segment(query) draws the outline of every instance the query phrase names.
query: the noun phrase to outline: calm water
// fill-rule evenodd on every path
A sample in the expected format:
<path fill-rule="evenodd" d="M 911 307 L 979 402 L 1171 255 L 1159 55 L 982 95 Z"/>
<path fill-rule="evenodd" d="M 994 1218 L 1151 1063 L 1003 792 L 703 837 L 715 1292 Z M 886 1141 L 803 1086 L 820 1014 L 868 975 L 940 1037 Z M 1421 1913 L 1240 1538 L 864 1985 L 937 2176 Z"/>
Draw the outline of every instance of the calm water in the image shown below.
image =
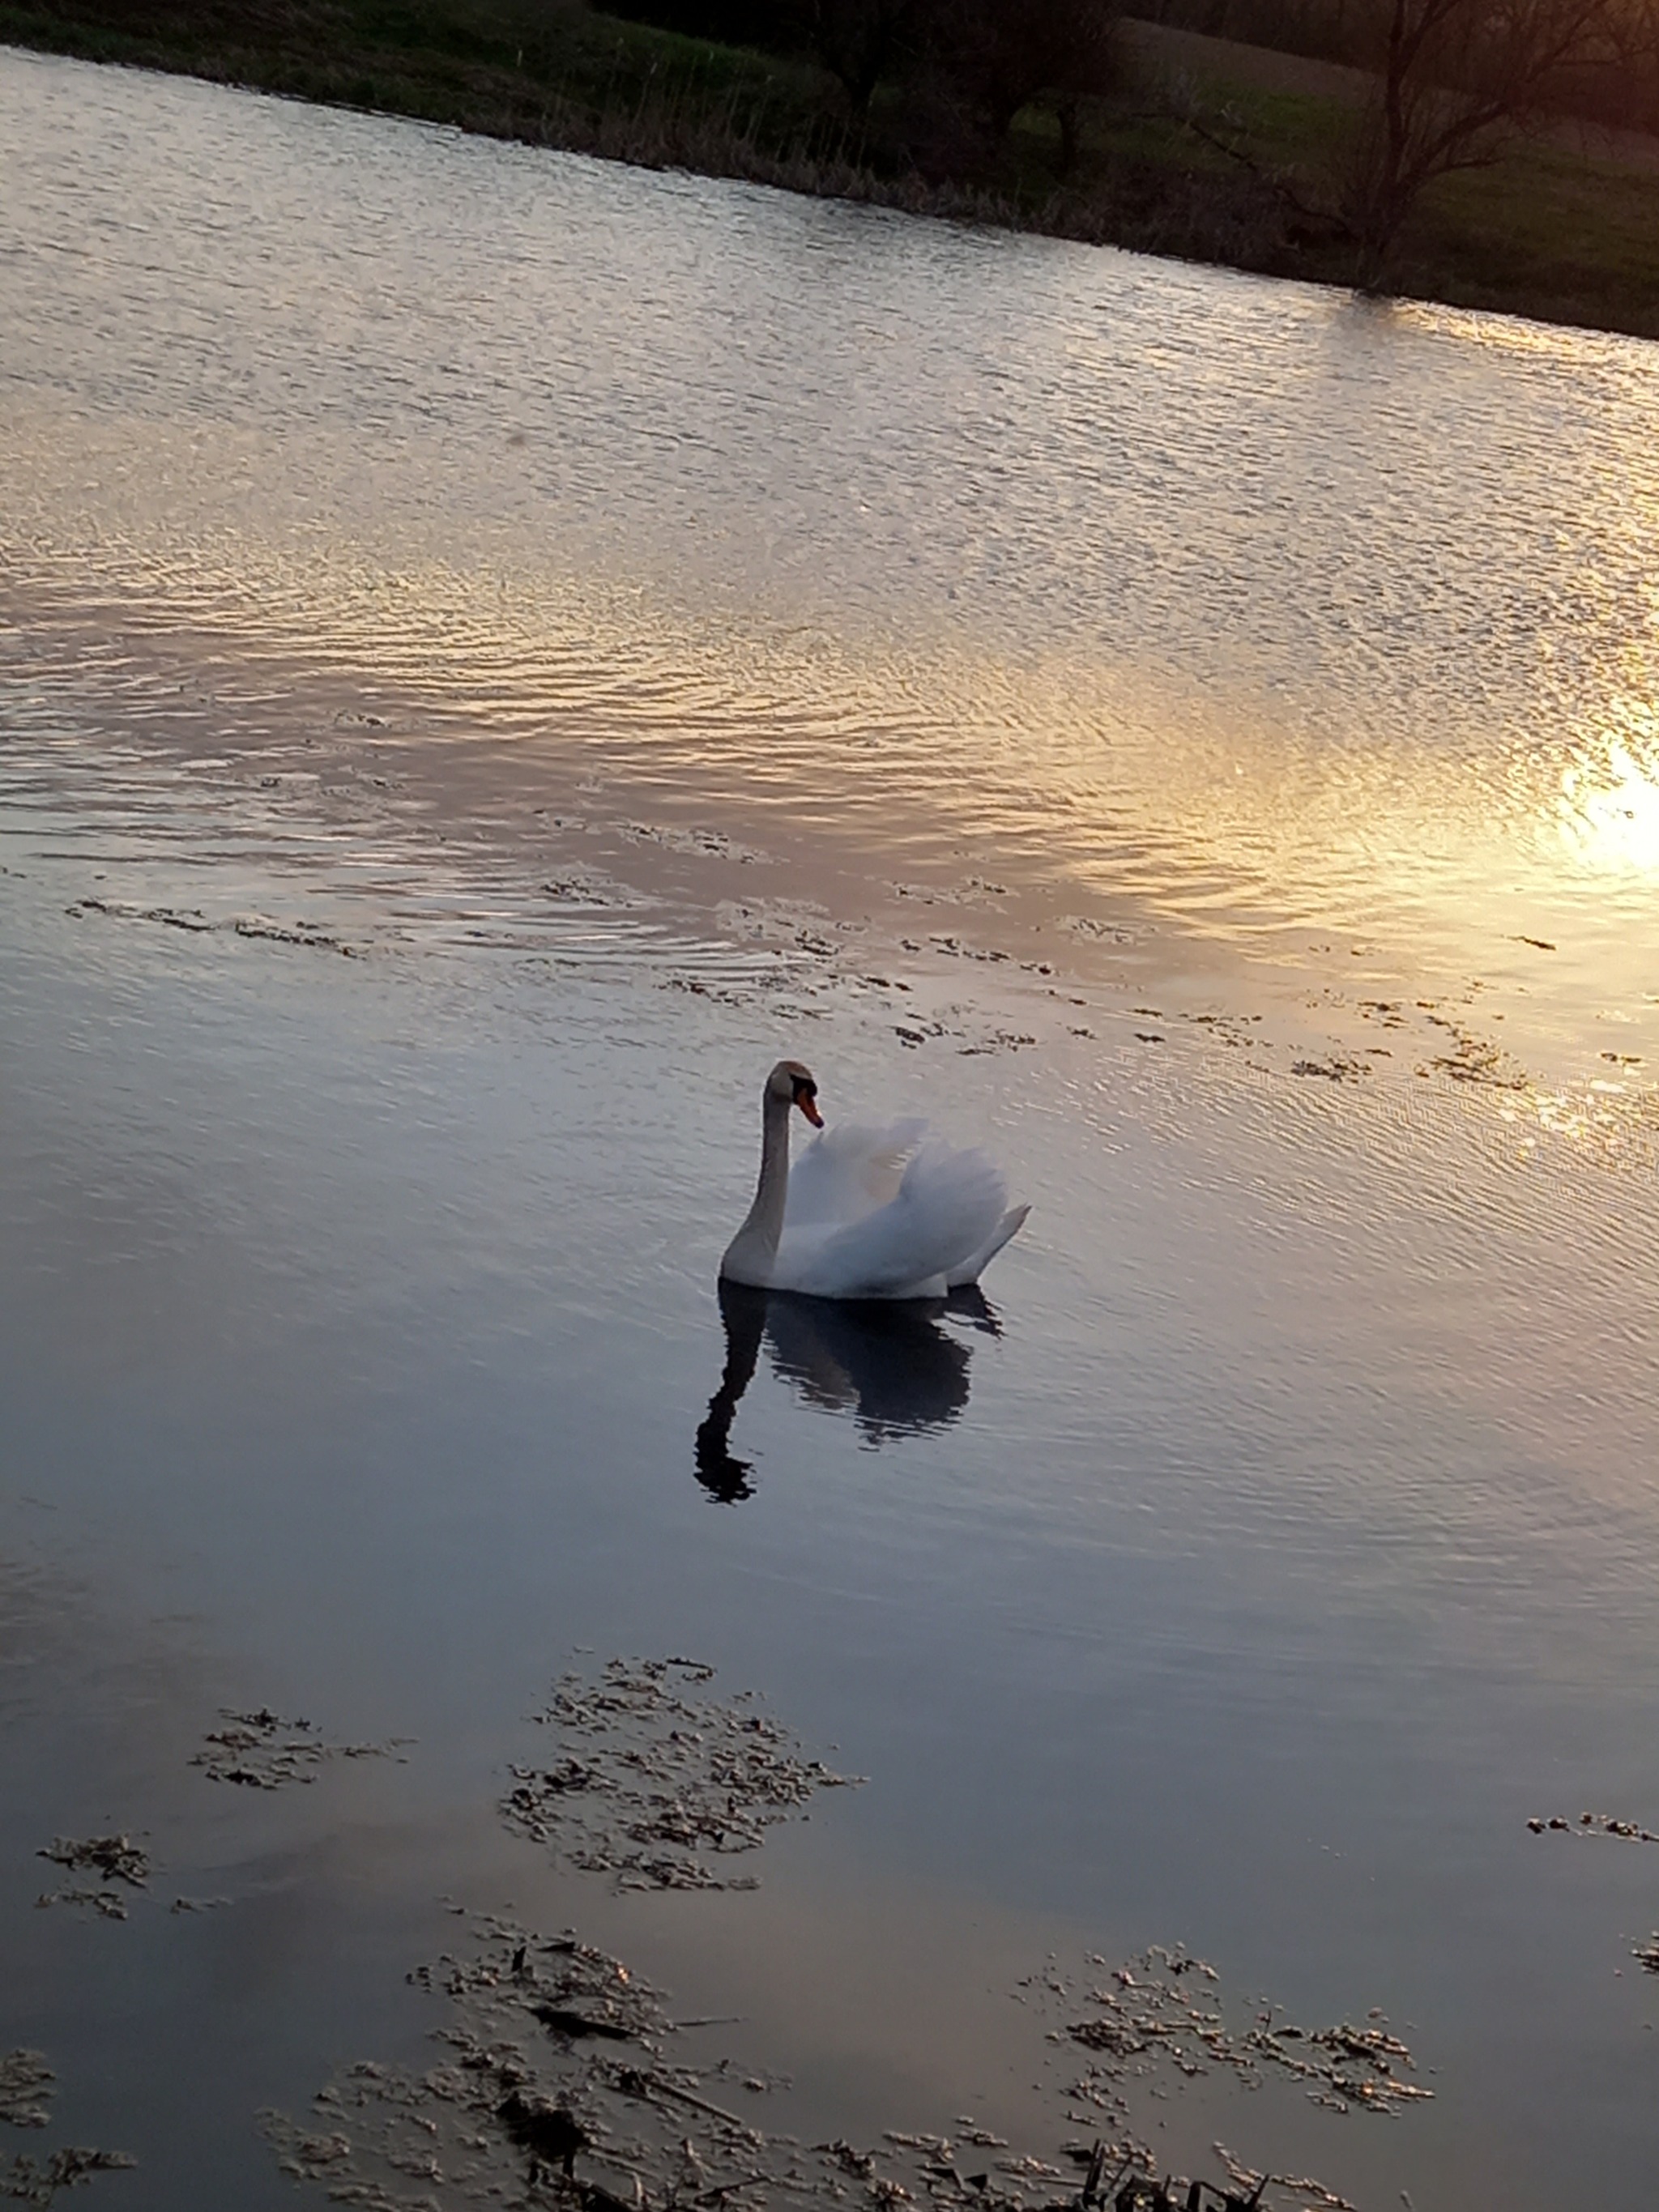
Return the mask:
<path fill-rule="evenodd" d="M 1659 1827 L 1654 1067 L 1659 1066 L 1659 352 L 1635 343 L 1405 307 L 563 158 L 194 85 L 0 54 L 0 739 L 5 1458 L 0 1471 L 0 2045 L 44 2048 L 60 2075 L 60 2136 L 136 2153 L 97 2192 L 129 2208 L 291 2203 L 253 2115 L 303 2103 L 339 2063 L 418 2053 L 430 2021 L 402 1977 L 443 1940 L 445 1899 L 574 1921 L 669 1983 L 686 2010 L 743 2015 L 747 2059 L 792 2075 L 778 2123 L 860 2139 L 974 2111 L 1048 2157 L 1066 2132 L 1016 1983 L 1042 1960 L 1182 1942 L 1298 2018 L 1406 2022 L 1433 2103 L 1382 2119 L 1200 2085 L 1166 2108 L 1170 2163 L 1194 2170 L 1213 2140 L 1372 2208 L 1642 2202 L 1659 2148 L 1659 1984 L 1631 1955 L 1659 1922 L 1659 1849 L 1528 1832 L 1528 1816 L 1602 1811 Z M 988 1279 L 997 1328 L 946 1316 L 898 1340 L 801 1309 L 779 1315 L 732 1426 L 726 1502 L 694 1443 L 726 1355 L 712 1271 L 752 1179 L 759 1079 L 782 1049 L 811 1060 L 827 1112 L 914 1109 L 996 1149 L 1034 1218 Z M 615 1900 L 504 1834 L 492 1807 L 550 1678 L 577 1649 L 700 1654 L 869 1781 L 772 1841 L 757 1896 Z M 265 1704 L 410 1750 L 269 1798 L 215 1790 L 185 1764 L 221 1705 Z M 123 1924 L 38 1909 L 44 1843 L 143 1830 L 162 1872 Z"/>

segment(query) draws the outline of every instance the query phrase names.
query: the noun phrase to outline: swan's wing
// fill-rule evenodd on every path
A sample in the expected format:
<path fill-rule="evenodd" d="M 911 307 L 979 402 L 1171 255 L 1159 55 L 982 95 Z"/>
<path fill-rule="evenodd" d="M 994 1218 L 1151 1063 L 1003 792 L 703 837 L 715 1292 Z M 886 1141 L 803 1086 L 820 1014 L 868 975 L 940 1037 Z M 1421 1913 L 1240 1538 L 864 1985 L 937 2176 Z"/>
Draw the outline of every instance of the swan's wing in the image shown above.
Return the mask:
<path fill-rule="evenodd" d="M 1030 1210 L 1029 1204 L 1023 1204 L 1009 1209 L 1005 1212 L 988 1242 L 966 1260 L 947 1272 L 947 1286 L 953 1290 L 976 1284 L 984 1267 L 1012 1237 L 1024 1224 Z"/>
<path fill-rule="evenodd" d="M 1001 1172 L 982 1152 L 928 1146 L 912 1157 L 891 1201 L 830 1234 L 811 1225 L 792 1237 L 788 1223 L 781 1241 L 773 1285 L 825 1297 L 849 1298 L 904 1297 L 942 1294 L 951 1275 L 994 1240 L 1006 1210 L 1006 1188 Z"/>
<path fill-rule="evenodd" d="M 826 1130 L 791 1165 L 786 1203 L 785 1231 L 811 1226 L 822 1231 L 847 1226 L 890 1202 L 898 1193 L 907 1158 L 919 1144 L 927 1126 L 921 1120 L 902 1120 L 885 1125 L 848 1123 Z"/>

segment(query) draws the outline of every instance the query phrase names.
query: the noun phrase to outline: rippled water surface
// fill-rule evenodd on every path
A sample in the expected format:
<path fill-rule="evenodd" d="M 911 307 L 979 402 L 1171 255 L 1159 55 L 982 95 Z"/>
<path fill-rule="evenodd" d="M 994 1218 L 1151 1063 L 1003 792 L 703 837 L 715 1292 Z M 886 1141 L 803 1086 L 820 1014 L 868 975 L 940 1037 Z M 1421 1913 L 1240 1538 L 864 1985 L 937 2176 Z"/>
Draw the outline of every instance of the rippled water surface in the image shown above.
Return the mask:
<path fill-rule="evenodd" d="M 463 1905 L 578 1923 L 732 2029 L 779 2127 L 861 2141 L 975 2115 L 1046 2160 L 1079 2132 L 1020 1982 L 1043 1964 L 1188 1944 L 1237 1993 L 1311 2023 L 1388 2015 L 1434 2097 L 1391 2117 L 1179 2077 L 1141 2115 L 1168 2166 L 1218 2174 L 1211 2144 L 1372 2209 L 1644 2202 L 1658 2145 L 1659 1985 L 1632 1955 L 1659 1922 L 1659 1847 L 1526 1826 L 1589 1810 L 1659 1829 L 1654 1067 L 1659 1065 L 1659 353 L 1638 343 L 1416 308 L 544 154 L 194 84 L 0 52 L 0 991 L 4 1460 L 0 1476 L 0 2043 L 47 2051 L 64 2133 L 140 2159 L 94 2187 L 131 2208 L 294 2201 L 255 2123 L 355 2059 L 419 2059 L 432 2021 L 404 1981 Z M 757 1894 L 617 1898 L 503 1831 L 494 1807 L 551 1678 L 579 1652 L 697 1653 L 867 1780 L 769 1842 Z M 713 1271 L 751 1182 L 759 1079 L 782 1050 L 811 1061 L 827 1112 L 915 1111 L 995 1149 L 1034 1216 L 986 1279 L 992 1308 L 890 1321 L 779 1305 L 724 1435 L 702 1425 L 729 1357 Z M 187 1763 L 221 1707 L 271 1705 L 351 1739 L 416 1741 L 283 1793 L 216 1790 Z M 141 1832 L 160 1871 L 124 1923 L 34 1899 L 58 1880 L 42 1845 Z"/>

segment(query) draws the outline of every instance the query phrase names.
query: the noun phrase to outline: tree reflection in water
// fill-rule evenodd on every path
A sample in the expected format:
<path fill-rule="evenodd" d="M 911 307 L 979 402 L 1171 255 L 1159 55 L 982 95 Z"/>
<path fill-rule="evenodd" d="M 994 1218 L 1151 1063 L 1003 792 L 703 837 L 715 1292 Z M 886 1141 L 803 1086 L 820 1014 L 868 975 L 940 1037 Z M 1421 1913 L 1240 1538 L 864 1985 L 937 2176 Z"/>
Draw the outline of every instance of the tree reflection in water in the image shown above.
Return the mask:
<path fill-rule="evenodd" d="M 874 1446 L 892 1437 L 942 1428 L 958 1418 L 969 1396 L 969 1346 L 939 1324 L 945 1316 L 990 1335 L 1001 1334 L 997 1314 L 975 1286 L 931 1302 L 836 1301 L 752 1288 L 721 1280 L 718 1297 L 726 1338 L 725 1370 L 695 1440 L 696 1477 L 714 1500 L 732 1504 L 753 1495 L 753 1463 L 732 1455 L 728 1440 L 736 1410 L 755 1372 L 763 1343 L 769 1344 L 774 1370 L 809 1402 L 830 1411 L 852 1411 L 865 1440 Z"/>

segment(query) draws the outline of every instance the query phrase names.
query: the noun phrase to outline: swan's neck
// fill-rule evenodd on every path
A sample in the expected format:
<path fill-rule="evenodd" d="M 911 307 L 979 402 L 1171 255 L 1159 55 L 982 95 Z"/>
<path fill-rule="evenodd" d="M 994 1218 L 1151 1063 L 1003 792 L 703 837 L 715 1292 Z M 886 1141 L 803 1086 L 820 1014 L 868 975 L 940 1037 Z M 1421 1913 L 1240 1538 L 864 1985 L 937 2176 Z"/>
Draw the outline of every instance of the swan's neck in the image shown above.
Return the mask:
<path fill-rule="evenodd" d="M 764 1287 L 769 1285 L 784 1219 L 788 1183 L 790 1100 L 775 1097 L 769 1088 L 763 1096 L 763 1155 L 757 1188 L 749 1214 L 729 1245 L 722 1261 L 720 1273 L 726 1279 Z"/>

